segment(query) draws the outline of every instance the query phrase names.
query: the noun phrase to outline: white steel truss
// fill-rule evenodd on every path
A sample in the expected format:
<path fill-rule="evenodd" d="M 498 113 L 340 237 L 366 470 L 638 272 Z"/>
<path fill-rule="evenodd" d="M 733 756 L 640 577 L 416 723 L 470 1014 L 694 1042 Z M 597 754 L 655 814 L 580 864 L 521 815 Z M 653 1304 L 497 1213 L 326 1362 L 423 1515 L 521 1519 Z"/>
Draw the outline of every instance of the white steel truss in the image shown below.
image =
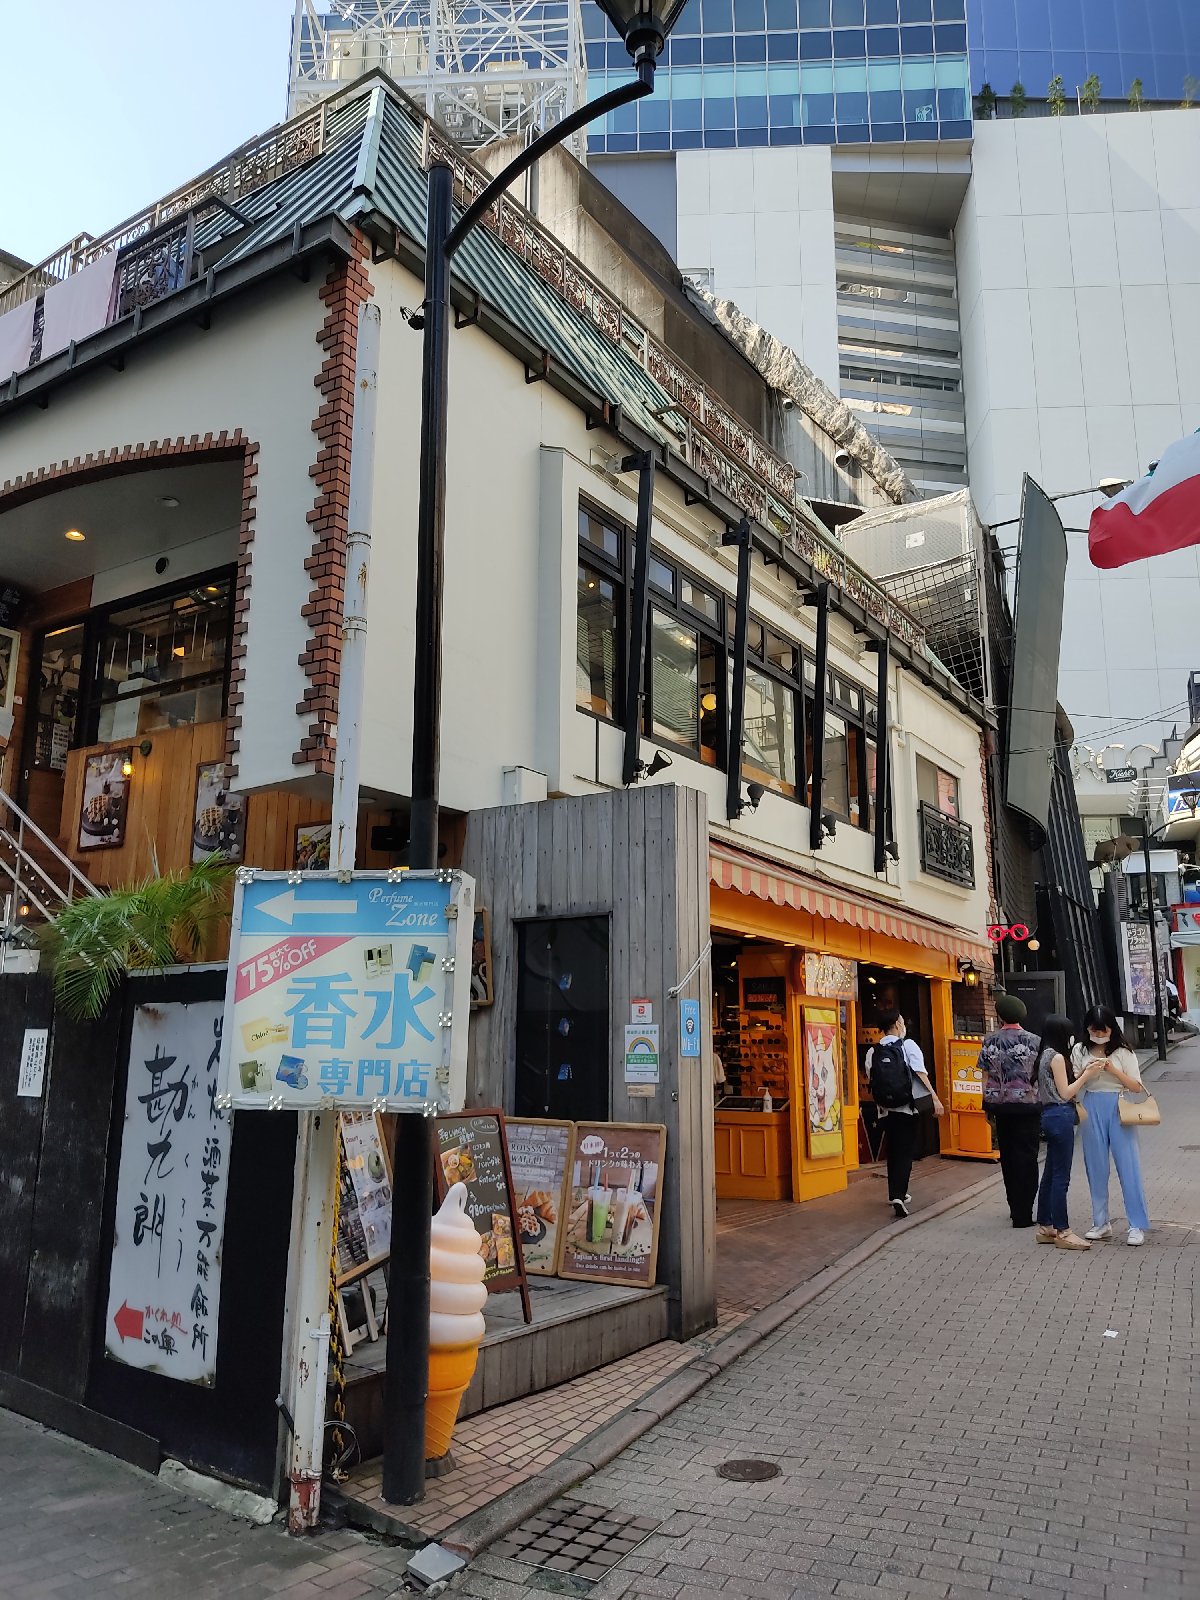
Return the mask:
<path fill-rule="evenodd" d="M 516 135 L 527 139 L 552 127 L 587 100 L 587 75 L 579 0 L 412 0 L 399 4 L 381 0 L 333 0 L 326 12 L 318 12 L 313 0 L 296 0 L 291 56 L 288 114 L 291 118 L 370 70 L 381 69 L 409 93 L 456 143 L 472 150 Z M 583 161 L 586 139 L 581 132 L 570 142 L 573 153 Z"/>

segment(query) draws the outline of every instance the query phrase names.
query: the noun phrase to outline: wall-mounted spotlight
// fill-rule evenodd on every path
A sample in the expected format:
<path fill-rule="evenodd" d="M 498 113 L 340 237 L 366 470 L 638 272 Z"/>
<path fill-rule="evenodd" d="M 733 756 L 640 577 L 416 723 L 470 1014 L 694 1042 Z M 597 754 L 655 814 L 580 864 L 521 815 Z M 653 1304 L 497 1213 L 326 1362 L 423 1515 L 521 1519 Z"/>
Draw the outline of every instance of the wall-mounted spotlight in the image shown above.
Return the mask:
<path fill-rule="evenodd" d="M 641 762 L 635 771 L 635 781 L 643 781 L 652 778 L 662 771 L 673 766 L 673 759 L 660 748 L 649 763 Z"/>

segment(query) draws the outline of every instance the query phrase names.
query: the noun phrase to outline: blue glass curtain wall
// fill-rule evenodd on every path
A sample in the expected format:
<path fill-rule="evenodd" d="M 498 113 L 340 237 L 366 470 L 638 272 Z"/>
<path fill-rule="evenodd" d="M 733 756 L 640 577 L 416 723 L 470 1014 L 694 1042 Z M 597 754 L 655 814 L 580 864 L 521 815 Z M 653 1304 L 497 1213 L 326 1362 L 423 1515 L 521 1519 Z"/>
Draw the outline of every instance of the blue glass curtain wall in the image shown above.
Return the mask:
<path fill-rule="evenodd" d="M 654 95 L 610 116 L 603 127 L 590 130 L 589 150 L 597 152 L 968 137 L 971 117 L 965 0 L 690 0 L 666 47 Z M 629 79 L 629 59 L 597 5 L 583 0 L 590 99 Z"/>

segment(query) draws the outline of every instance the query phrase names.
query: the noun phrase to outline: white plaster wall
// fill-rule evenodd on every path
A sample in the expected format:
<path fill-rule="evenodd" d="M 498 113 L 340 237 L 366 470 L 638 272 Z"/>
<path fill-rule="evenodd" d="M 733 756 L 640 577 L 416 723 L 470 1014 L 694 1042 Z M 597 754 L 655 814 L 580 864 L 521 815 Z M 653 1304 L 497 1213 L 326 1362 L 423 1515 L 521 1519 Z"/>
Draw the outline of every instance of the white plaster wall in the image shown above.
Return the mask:
<path fill-rule="evenodd" d="M 300 613 L 311 586 L 302 564 L 314 541 L 306 517 L 316 493 L 308 470 L 318 446 L 310 427 L 321 400 L 313 382 L 325 354 L 315 341 L 326 312 L 317 293 L 322 273 L 307 284 L 280 278 L 266 290 L 216 307 L 209 332 L 192 325 L 130 350 L 122 374 L 105 367 L 52 394 L 45 412 L 32 405 L 0 425 L 0 483 L 40 468 L 129 445 L 237 430 L 260 446 L 239 780 L 242 789 L 274 787 L 297 777 L 291 757 L 308 725 L 294 713 L 307 681 L 296 659 L 310 636 Z"/>
<path fill-rule="evenodd" d="M 676 152 L 678 261 L 681 272 L 710 269 L 715 294 L 734 300 L 742 311 L 788 345 L 837 395 L 840 391 L 838 357 L 831 156 L 826 146 Z"/>
<path fill-rule="evenodd" d="M 1093 485 L 1103 477 L 1137 477 L 1175 440 L 1200 424 L 1200 117 L 1174 111 L 976 123 L 972 176 L 956 230 L 971 487 L 980 516 L 993 524 L 1019 515 L 1022 473 L 1027 470 L 1050 494 Z M 1196 619 L 1200 614 L 1200 551 L 1194 548 L 1104 573 L 1090 566 L 1083 534 L 1070 534 L 1059 695 L 1082 742 L 1158 743 L 1176 721 L 1186 722 L 1186 674 L 1197 666 Z M 1084 528 L 1098 495 L 1059 503 L 1066 526 Z"/>

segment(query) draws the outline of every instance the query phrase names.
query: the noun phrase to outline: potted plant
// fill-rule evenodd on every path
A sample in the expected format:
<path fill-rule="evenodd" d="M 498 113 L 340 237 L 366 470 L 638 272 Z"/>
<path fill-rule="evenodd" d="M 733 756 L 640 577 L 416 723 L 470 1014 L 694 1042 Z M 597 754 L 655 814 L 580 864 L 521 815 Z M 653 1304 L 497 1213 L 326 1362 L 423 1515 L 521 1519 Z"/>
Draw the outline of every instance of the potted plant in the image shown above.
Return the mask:
<path fill-rule="evenodd" d="M 227 887 L 237 867 L 218 851 L 187 870 L 148 878 L 143 883 L 116 888 L 100 896 L 79 898 L 64 907 L 39 933 L 39 945 L 53 966 L 56 1001 L 68 1015 L 80 1021 L 99 1017 L 126 972 L 165 967 L 196 959 L 202 954 L 210 929 L 230 915 Z"/>

